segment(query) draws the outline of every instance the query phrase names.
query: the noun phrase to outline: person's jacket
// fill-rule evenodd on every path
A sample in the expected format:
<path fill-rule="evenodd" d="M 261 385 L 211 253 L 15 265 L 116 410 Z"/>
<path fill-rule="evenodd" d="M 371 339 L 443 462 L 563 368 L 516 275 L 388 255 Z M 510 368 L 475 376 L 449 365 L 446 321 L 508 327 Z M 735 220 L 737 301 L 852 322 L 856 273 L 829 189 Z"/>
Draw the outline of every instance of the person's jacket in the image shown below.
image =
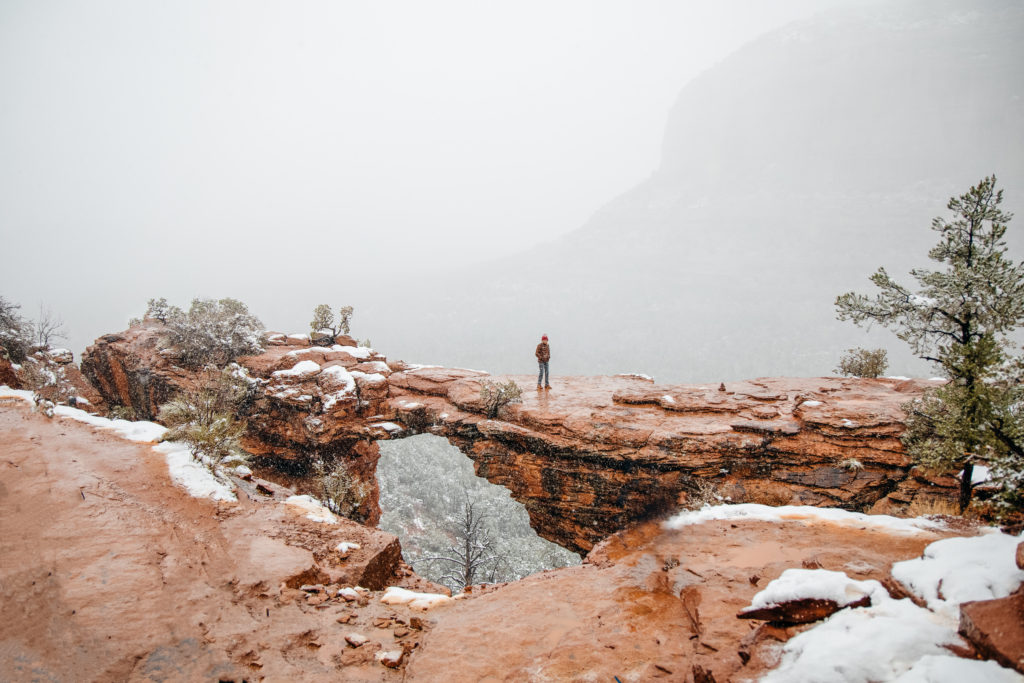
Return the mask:
<path fill-rule="evenodd" d="M 537 345 L 535 354 L 539 362 L 548 362 L 550 359 L 550 349 L 547 341 L 543 341 Z"/>

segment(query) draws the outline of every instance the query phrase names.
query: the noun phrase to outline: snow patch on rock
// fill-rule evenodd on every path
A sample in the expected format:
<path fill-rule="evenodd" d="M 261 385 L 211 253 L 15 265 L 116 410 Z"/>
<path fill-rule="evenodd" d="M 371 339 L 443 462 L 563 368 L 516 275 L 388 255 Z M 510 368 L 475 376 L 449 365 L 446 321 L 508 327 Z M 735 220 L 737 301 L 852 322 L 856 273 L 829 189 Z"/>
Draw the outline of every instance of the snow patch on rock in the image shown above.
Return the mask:
<path fill-rule="evenodd" d="M 663 522 L 666 528 L 673 529 L 714 520 L 749 520 L 775 522 L 787 522 L 800 521 L 806 523 L 826 522 L 848 527 L 870 528 L 899 533 L 918 533 L 946 528 L 942 523 L 925 518 L 902 519 L 886 515 L 871 515 L 838 509 L 809 506 L 782 506 L 776 507 L 750 503 L 712 506 L 707 506 L 697 511 L 684 511 Z"/>
<path fill-rule="evenodd" d="M 338 524 L 338 518 L 327 508 L 317 500 L 308 495 L 295 495 L 285 499 L 284 504 L 289 506 L 305 514 L 306 518 L 318 523 L 334 524 Z"/>
<path fill-rule="evenodd" d="M 1015 557 L 1016 549 L 1022 538 L 992 529 L 980 536 L 943 539 L 929 545 L 925 550 L 922 557 L 893 564 L 891 575 L 927 603 L 929 608 L 954 620 L 959 619 L 959 606 L 962 602 L 994 599 L 1008 596 L 1024 582 L 1024 571 L 1016 566 Z"/>
<path fill-rule="evenodd" d="M 170 476 L 173 482 L 178 486 L 184 489 L 192 496 L 198 498 L 208 498 L 213 500 L 237 502 L 237 498 L 232 488 L 220 481 L 203 465 L 195 460 L 189 447 L 183 443 L 170 441 L 155 445 L 153 450 L 163 454 L 167 463 Z"/>
<path fill-rule="evenodd" d="M 396 605 L 407 605 L 411 608 L 425 611 L 449 602 L 454 599 L 443 594 L 421 593 L 393 586 L 386 589 L 385 593 L 380 600 L 383 604 Z"/>
<path fill-rule="evenodd" d="M 743 611 L 773 607 L 788 602 L 805 599 L 831 600 L 841 607 L 851 604 L 870 596 L 872 605 L 881 600 L 881 593 L 885 593 L 885 589 L 880 582 L 873 580 L 860 581 L 852 579 L 843 572 L 820 569 L 798 569 L 792 568 L 785 571 L 752 598 L 751 605 Z"/>
<path fill-rule="evenodd" d="M 313 360 L 304 360 L 298 362 L 296 365 L 289 369 L 276 371 L 271 375 L 275 377 L 305 377 L 314 375 L 320 372 L 321 366 Z"/>

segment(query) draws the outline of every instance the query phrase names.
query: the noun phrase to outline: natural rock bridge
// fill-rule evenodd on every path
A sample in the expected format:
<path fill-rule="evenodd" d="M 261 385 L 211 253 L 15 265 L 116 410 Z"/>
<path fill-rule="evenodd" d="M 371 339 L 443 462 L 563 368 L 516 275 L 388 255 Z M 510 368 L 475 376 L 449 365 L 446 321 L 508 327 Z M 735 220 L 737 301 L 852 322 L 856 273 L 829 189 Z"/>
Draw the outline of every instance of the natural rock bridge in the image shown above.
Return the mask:
<path fill-rule="evenodd" d="M 379 516 L 375 468 L 379 454 L 376 441 L 426 432 L 446 437 L 474 461 L 479 475 L 507 487 L 526 508 L 539 535 L 580 553 L 587 551 L 598 541 L 633 522 L 667 510 L 714 485 L 717 494 L 736 502 L 827 505 L 878 512 L 898 511 L 919 497 L 953 497 L 954 480 L 921 477 L 904 453 L 899 437 L 903 430 L 901 404 L 922 393 L 928 381 L 892 379 L 774 378 L 715 385 L 660 385 L 639 376 L 557 378 L 553 392 L 533 392 L 533 377 L 511 377 L 524 387 L 523 402 L 502 408 L 497 419 L 486 418 L 480 398 L 481 381 L 492 378 L 482 372 L 394 362 L 341 336 L 332 347 L 311 347 L 303 336 L 270 335 L 266 352 L 239 360 L 261 387 L 244 444 L 260 466 L 302 473 L 315 458 L 340 461 L 372 490 L 361 510 L 372 524 Z M 121 333 L 102 337 L 83 355 L 82 370 L 110 403 L 130 406 L 141 416 L 153 417 L 161 403 L 197 385 L 198 375 L 175 366 L 156 346 L 163 326 L 148 322 Z"/>

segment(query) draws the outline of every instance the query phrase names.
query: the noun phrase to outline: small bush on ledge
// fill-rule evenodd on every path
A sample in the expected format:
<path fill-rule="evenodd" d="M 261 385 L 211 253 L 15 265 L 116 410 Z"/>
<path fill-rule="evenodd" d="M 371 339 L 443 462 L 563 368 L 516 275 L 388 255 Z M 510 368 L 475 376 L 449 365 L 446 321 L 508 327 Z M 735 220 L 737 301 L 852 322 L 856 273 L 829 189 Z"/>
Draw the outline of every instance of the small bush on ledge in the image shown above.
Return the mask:
<path fill-rule="evenodd" d="M 851 348 L 846 351 L 840 359 L 839 365 L 836 369 L 837 373 L 846 376 L 852 376 L 864 378 L 876 378 L 882 375 L 888 368 L 887 351 L 881 348 L 871 350 L 860 348 Z"/>
<path fill-rule="evenodd" d="M 350 306 L 344 306 L 339 309 L 339 315 L 336 321 L 332 308 L 327 304 L 321 304 L 314 309 L 313 318 L 310 324 L 311 332 L 311 339 L 314 340 L 325 337 L 324 330 L 330 331 L 330 343 L 334 344 L 334 339 L 340 334 L 348 335 L 350 331 L 350 324 L 354 309 Z"/>
<path fill-rule="evenodd" d="M 514 403 L 521 403 L 522 391 L 514 381 L 510 380 L 503 383 L 491 381 L 484 381 L 481 386 L 481 397 L 486 414 L 490 418 L 497 417 L 500 408 L 506 405 Z"/>
<path fill-rule="evenodd" d="M 149 300 L 146 318 L 160 321 L 167 326 L 168 331 L 163 341 L 165 347 L 173 349 L 183 367 L 198 368 L 211 364 L 221 368 L 240 356 L 260 353 L 264 347 L 262 336 L 263 326 L 259 319 L 250 313 L 246 305 L 240 301 L 228 297 L 218 300 L 194 298 L 188 311 L 167 304 L 166 299 Z"/>
<path fill-rule="evenodd" d="M 335 463 L 331 466 L 318 459 L 314 464 L 314 471 L 320 486 L 321 500 L 329 510 L 334 513 L 361 523 L 365 521 L 364 515 L 360 514 L 360 509 L 370 492 L 369 488 L 365 483 L 357 481 L 350 473 L 342 463 Z"/>
<path fill-rule="evenodd" d="M 248 455 L 240 446 L 240 440 L 246 429 L 245 422 L 234 419 L 251 391 L 248 384 L 228 370 L 218 372 L 214 371 L 207 374 L 204 385 L 196 392 L 182 395 L 162 405 L 157 419 L 170 428 L 163 440 L 184 441 L 189 447 L 194 458 L 205 466 L 217 477 L 223 479 L 222 466 L 227 464 L 238 465 L 247 463 Z"/>

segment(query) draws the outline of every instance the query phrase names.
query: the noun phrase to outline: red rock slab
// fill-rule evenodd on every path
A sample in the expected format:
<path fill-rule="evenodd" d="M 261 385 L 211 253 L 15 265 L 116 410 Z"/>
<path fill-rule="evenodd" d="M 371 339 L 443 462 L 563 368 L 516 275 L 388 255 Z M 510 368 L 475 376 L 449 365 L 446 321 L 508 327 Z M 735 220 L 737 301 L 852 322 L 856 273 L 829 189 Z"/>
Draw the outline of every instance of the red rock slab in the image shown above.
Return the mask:
<path fill-rule="evenodd" d="M 970 641 L 983 656 L 1024 674 L 1024 586 L 1014 594 L 1004 598 L 982 601 L 962 603 L 959 629 L 960 634 Z"/>
<path fill-rule="evenodd" d="M 9 360 L 5 358 L 0 358 L 0 384 L 8 386 L 13 389 L 19 389 L 21 385 L 19 380 Z"/>
<path fill-rule="evenodd" d="M 686 680 L 696 665 L 719 681 L 758 679 L 772 658 L 759 655 L 759 647 L 771 647 L 778 638 L 760 645 L 749 640 L 750 624 L 734 617 L 759 591 L 748 579 L 755 572 L 766 582 L 813 557 L 826 569 L 852 571 L 848 565 L 857 561 L 864 578 L 881 579 L 892 562 L 917 556 L 938 537 L 927 532 L 916 537 L 837 527 L 827 523 L 796 524 L 741 521 L 708 523 L 669 532 L 657 524 L 643 524 L 614 535 L 597 545 L 582 566 L 532 576 L 481 595 L 460 600 L 430 616 L 437 623 L 422 648 L 411 656 L 407 681 L 442 680 L 453 671 L 463 680 L 637 680 Z M 737 654 L 742 649 L 748 654 L 748 668 Z"/>
<path fill-rule="evenodd" d="M 487 373 L 471 370 L 436 367 L 421 367 L 394 373 L 389 378 L 390 385 L 423 394 L 447 397 L 452 384 L 462 379 L 487 377 Z M 480 387 L 476 388 L 478 396 Z"/>
<path fill-rule="evenodd" d="M 748 420 L 744 421 L 731 422 L 729 426 L 735 431 L 788 436 L 793 436 L 799 433 L 801 428 L 800 423 L 792 420 Z"/>

